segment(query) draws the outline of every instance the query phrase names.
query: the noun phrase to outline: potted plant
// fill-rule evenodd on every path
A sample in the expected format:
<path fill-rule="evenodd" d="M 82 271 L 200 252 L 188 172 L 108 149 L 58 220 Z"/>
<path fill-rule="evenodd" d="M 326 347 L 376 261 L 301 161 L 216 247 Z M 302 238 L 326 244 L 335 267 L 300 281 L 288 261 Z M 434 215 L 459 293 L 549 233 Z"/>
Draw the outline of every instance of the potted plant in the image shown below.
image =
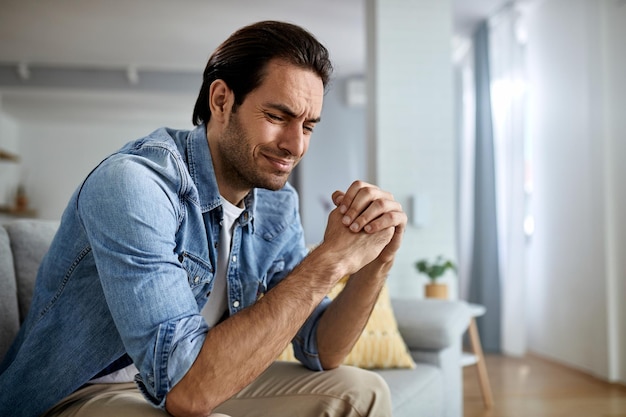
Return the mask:
<path fill-rule="evenodd" d="M 432 262 L 426 259 L 420 260 L 414 264 L 419 273 L 426 275 L 430 281 L 425 287 L 425 294 L 427 298 L 433 298 L 448 299 L 448 289 L 446 284 L 437 283 L 438 278 L 444 275 L 447 270 L 450 270 L 456 273 L 456 265 L 450 260 L 439 254 Z"/>

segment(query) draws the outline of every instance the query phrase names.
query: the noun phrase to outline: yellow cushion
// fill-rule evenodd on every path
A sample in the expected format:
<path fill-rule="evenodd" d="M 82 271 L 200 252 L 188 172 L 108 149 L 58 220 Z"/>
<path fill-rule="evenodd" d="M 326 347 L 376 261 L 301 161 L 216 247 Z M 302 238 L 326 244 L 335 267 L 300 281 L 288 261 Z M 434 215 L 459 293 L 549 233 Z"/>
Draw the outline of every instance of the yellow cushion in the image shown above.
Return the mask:
<path fill-rule="evenodd" d="M 344 361 L 344 365 L 349 365 L 369 369 L 398 368 L 414 368 L 415 364 L 409 353 L 405 343 L 397 328 L 397 323 L 392 308 L 387 286 L 385 284 L 381 292 L 370 317 L 361 335 L 352 350 Z M 283 361 L 296 361 L 291 344 L 276 359 Z M 341 280 L 334 288 L 328 296 L 332 299 L 345 287 L 345 280 Z"/>

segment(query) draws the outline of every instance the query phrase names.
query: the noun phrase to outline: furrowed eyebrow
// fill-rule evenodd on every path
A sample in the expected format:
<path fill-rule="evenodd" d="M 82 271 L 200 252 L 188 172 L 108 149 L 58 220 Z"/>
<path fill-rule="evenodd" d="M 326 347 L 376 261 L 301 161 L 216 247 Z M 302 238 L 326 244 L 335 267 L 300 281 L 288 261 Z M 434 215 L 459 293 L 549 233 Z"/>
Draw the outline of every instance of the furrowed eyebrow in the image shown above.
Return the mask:
<path fill-rule="evenodd" d="M 298 118 L 298 115 L 291 109 L 285 105 L 284 104 L 276 103 L 266 103 L 265 106 L 281 112 L 292 118 Z M 321 121 L 321 117 L 316 117 L 318 118 L 314 118 L 306 119 L 305 122 L 310 123 L 318 123 Z"/>

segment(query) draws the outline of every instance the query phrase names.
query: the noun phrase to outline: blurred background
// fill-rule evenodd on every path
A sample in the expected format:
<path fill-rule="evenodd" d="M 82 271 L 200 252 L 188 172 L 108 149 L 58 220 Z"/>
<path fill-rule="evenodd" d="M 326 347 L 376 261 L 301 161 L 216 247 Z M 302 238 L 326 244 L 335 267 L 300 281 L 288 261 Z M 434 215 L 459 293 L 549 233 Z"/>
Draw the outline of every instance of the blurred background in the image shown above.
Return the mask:
<path fill-rule="evenodd" d="M 626 58 L 622 42 L 626 36 L 626 2 L 622 0 L 319 0 L 315 2 L 287 0 L 254 1 L 76 0 L 1 0 L 0 5 L 0 222 L 26 217 L 58 220 L 71 194 L 95 164 L 129 140 L 139 138 L 161 126 L 191 128 L 191 114 L 207 58 L 219 43 L 240 26 L 264 19 L 285 20 L 308 28 L 329 49 L 337 71 L 325 97 L 322 119 L 312 139 L 310 149 L 292 180 L 300 192 L 302 217 L 308 244 L 321 241 L 333 190 L 346 188 L 355 178 L 374 182 L 391 191 L 408 212 L 410 223 L 388 283 L 392 296 L 422 298 L 424 281 L 413 266 L 417 260 L 443 255 L 457 262 L 459 273 L 444 276 L 453 297 L 485 305 L 488 313 L 479 321 L 484 350 L 518 356 L 533 352 L 609 381 L 626 382 L 626 211 L 626 191 L 621 180 L 626 177 Z"/>

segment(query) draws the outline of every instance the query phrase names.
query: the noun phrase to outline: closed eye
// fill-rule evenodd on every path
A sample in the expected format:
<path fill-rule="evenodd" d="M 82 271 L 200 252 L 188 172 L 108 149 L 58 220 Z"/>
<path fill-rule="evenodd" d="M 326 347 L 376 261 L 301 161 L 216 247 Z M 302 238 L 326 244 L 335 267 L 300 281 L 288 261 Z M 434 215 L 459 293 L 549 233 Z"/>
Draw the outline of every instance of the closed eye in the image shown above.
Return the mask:
<path fill-rule="evenodd" d="M 265 112 L 266 117 L 274 121 L 281 122 L 285 121 L 284 120 L 284 118 L 275 114 L 267 112 Z"/>
<path fill-rule="evenodd" d="M 268 119 L 272 122 L 279 123 L 287 123 L 294 119 L 294 116 L 288 114 L 287 117 L 279 115 L 275 113 L 264 111 L 263 113 L 267 119 Z M 308 135 L 312 134 L 314 130 L 315 124 L 320 119 L 313 119 L 305 121 L 302 127 L 304 134 Z"/>

